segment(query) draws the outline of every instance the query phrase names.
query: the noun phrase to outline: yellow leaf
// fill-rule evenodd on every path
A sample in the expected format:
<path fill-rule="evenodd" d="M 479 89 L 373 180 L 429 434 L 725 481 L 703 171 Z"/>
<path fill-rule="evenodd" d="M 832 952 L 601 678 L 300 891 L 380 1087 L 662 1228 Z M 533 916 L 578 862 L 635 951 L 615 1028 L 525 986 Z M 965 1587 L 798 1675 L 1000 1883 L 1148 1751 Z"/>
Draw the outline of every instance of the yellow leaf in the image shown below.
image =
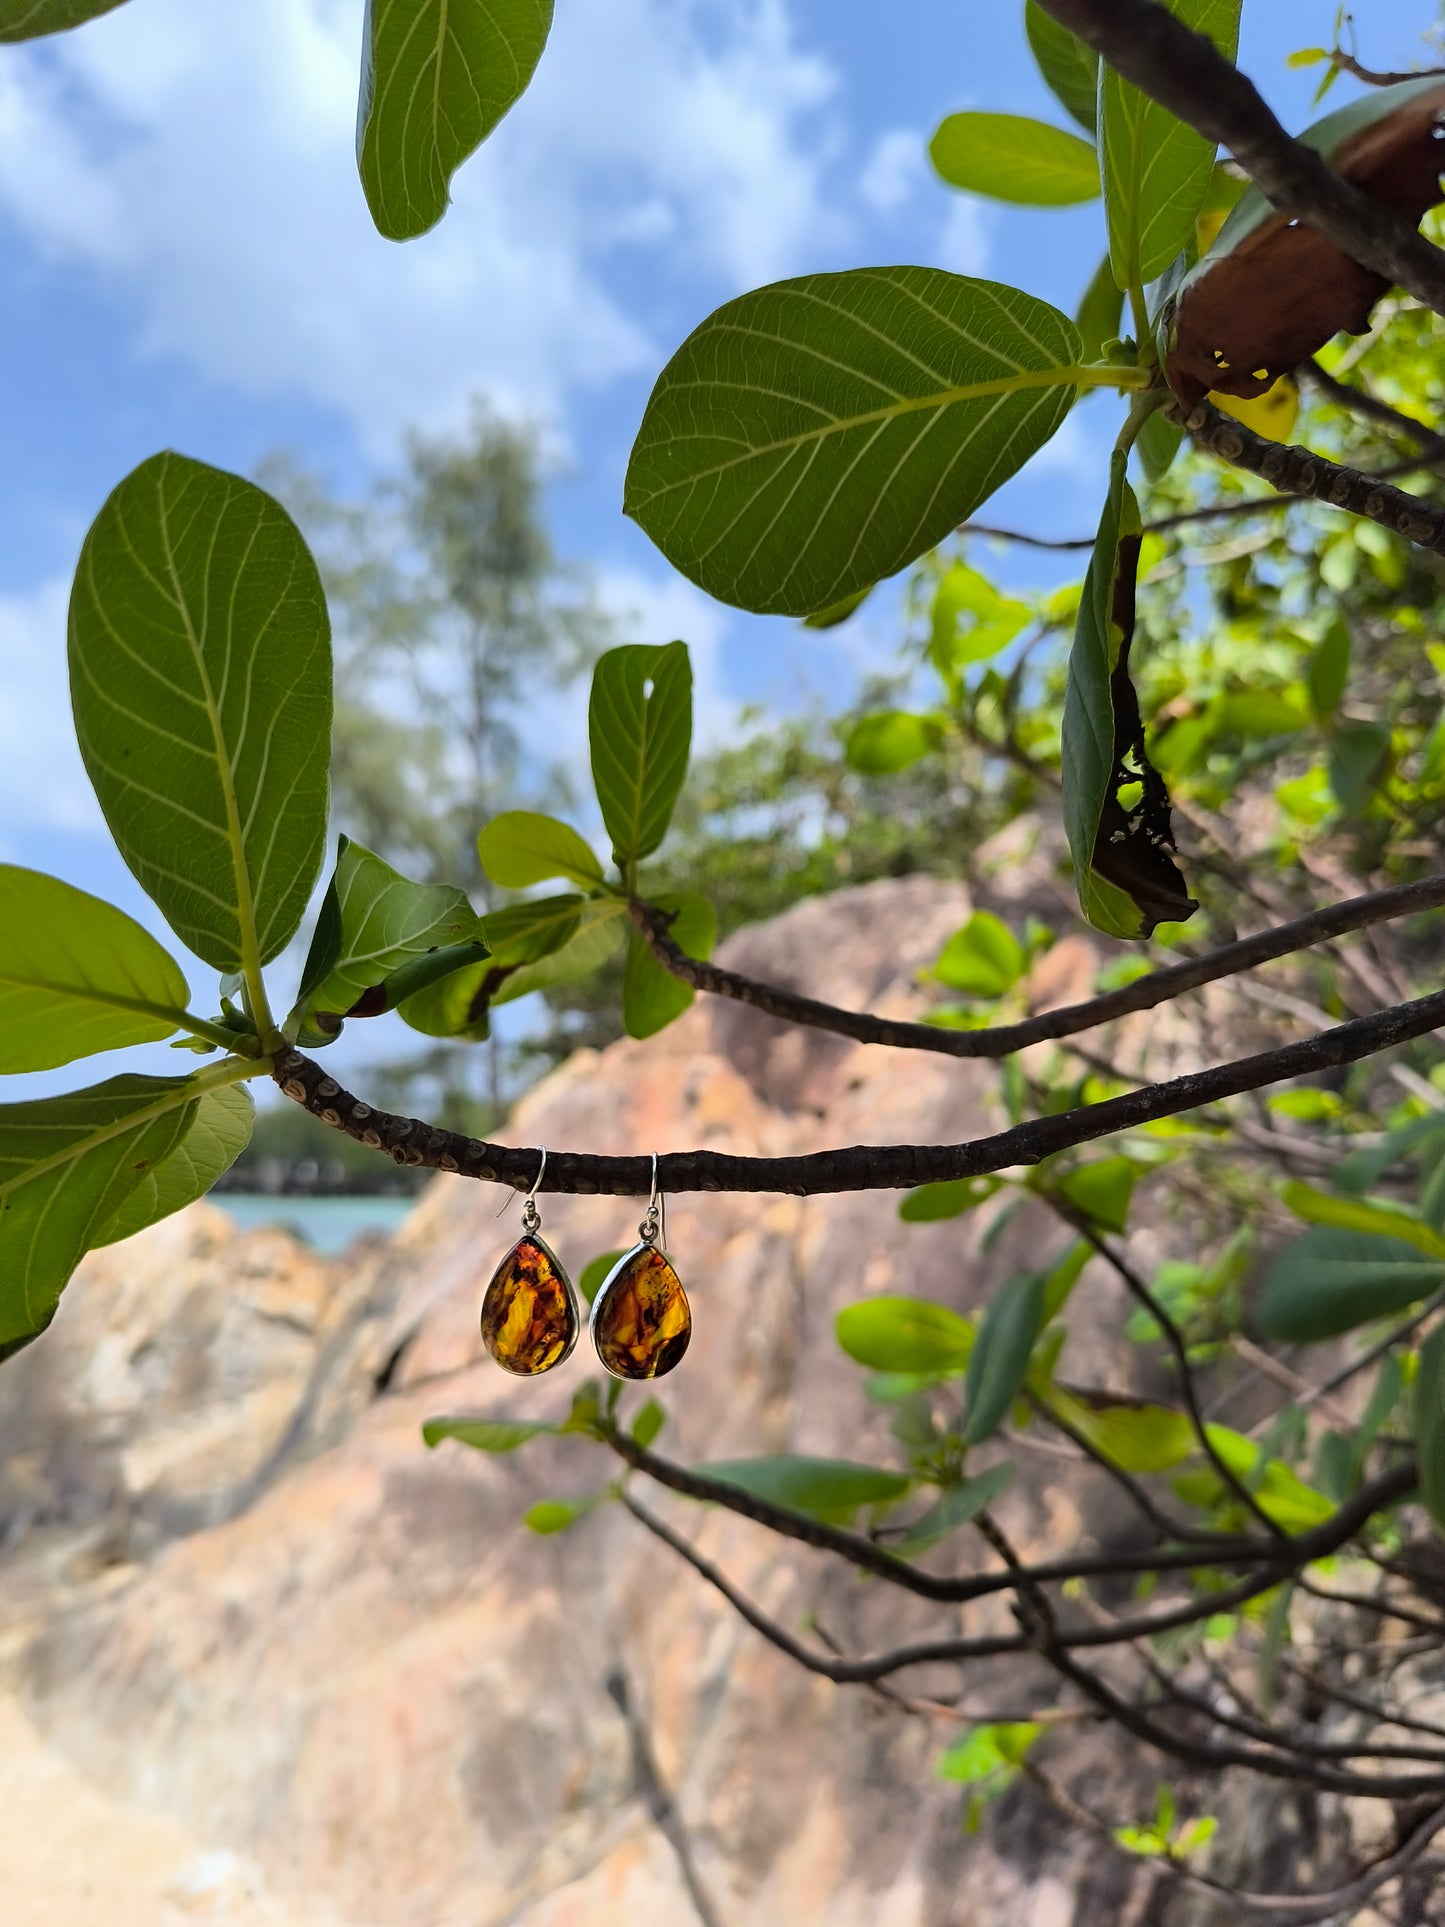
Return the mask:
<path fill-rule="evenodd" d="M 1281 442 L 1287 440 L 1294 428 L 1299 410 L 1299 395 L 1297 387 L 1288 377 L 1279 377 L 1264 394 L 1252 399 L 1214 393 L 1208 398 L 1221 410 L 1262 436 Z"/>

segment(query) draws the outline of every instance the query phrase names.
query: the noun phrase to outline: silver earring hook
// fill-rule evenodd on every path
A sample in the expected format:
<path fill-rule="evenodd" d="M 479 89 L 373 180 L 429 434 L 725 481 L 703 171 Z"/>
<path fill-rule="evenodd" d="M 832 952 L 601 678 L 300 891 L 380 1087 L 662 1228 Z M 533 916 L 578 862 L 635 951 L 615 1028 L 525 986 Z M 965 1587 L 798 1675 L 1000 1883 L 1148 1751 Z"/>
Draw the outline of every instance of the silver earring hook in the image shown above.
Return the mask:
<path fill-rule="evenodd" d="M 651 1156 L 651 1190 L 643 1222 L 639 1227 L 639 1235 L 644 1243 L 655 1243 L 660 1236 L 664 1249 L 666 1242 L 665 1217 L 665 1197 L 659 1189 L 658 1176 L 658 1155 L 655 1151 Z"/>
<path fill-rule="evenodd" d="M 540 1147 L 540 1162 L 537 1176 L 525 1197 L 523 1207 L 522 1225 L 525 1232 L 534 1233 L 540 1226 L 540 1216 L 535 1200 L 545 1173 L 547 1158 L 546 1147 Z M 517 1194 L 513 1189 L 505 1199 L 495 1215 L 500 1218 L 515 1200 Z"/>

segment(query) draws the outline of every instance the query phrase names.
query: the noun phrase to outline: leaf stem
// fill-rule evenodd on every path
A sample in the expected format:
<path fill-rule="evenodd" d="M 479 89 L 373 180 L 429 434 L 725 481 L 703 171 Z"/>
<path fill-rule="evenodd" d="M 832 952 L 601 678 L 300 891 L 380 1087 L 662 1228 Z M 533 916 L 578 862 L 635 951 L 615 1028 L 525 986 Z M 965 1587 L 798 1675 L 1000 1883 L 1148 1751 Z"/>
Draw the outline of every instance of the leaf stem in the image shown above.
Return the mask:
<path fill-rule="evenodd" d="M 229 1053 L 249 1059 L 259 1056 L 261 1052 L 260 1036 L 250 1036 L 198 1017 L 188 1011 L 181 1014 L 178 1020 L 180 1027 L 195 1036 L 215 1044 Z M 245 1048 L 249 1042 L 251 1049 Z"/>

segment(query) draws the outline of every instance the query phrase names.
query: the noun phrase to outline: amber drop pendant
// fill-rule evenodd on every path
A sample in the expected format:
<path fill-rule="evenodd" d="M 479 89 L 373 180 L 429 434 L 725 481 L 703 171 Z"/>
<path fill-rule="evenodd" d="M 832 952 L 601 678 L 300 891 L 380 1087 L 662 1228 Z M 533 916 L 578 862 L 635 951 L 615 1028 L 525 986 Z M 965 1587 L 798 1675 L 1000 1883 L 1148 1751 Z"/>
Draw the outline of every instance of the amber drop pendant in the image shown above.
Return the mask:
<path fill-rule="evenodd" d="M 591 1335 L 601 1363 L 612 1376 L 628 1380 L 654 1379 L 671 1371 L 683 1358 L 691 1337 L 691 1316 L 686 1294 L 672 1264 L 656 1246 L 644 1240 L 625 1253 L 605 1279 L 593 1303 L 590 1320 Z"/>
<path fill-rule="evenodd" d="M 484 1296 L 481 1312 L 481 1334 L 487 1350 L 498 1366 L 516 1375 L 532 1375 L 547 1371 L 567 1358 L 579 1336 L 580 1316 L 576 1296 L 566 1272 L 546 1242 L 533 1232 L 524 1233 L 496 1270 Z"/>

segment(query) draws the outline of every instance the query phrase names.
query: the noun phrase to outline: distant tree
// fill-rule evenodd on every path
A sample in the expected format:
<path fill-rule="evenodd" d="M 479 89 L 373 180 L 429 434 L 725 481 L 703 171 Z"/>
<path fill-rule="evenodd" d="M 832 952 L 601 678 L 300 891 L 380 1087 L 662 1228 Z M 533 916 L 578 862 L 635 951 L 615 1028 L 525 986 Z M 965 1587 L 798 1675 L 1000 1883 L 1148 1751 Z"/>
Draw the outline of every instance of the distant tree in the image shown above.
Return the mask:
<path fill-rule="evenodd" d="M 502 810 L 574 794 L 567 768 L 554 758 L 523 770 L 520 723 L 530 695 L 549 703 L 587 668 L 610 637 L 610 623 L 580 572 L 559 562 L 545 523 L 545 466 L 537 430 L 501 419 L 477 401 L 468 431 L 458 438 L 409 436 L 401 468 L 382 477 L 362 502 L 337 499 L 320 479 L 283 455 L 263 465 L 262 478 L 292 509 L 315 551 L 334 621 L 337 670 L 332 739 L 332 812 L 349 835 L 411 876 L 460 883 L 486 909 L 499 900 L 476 854 L 476 827 Z M 455 1127 L 483 1128 L 499 1116 L 509 1095 L 504 1053 L 494 1036 L 486 1041 L 486 1096 L 479 1106 L 474 1087 L 477 1052 L 442 1042 L 385 1066 L 384 1077 L 391 1101 L 426 1104 Z"/>

